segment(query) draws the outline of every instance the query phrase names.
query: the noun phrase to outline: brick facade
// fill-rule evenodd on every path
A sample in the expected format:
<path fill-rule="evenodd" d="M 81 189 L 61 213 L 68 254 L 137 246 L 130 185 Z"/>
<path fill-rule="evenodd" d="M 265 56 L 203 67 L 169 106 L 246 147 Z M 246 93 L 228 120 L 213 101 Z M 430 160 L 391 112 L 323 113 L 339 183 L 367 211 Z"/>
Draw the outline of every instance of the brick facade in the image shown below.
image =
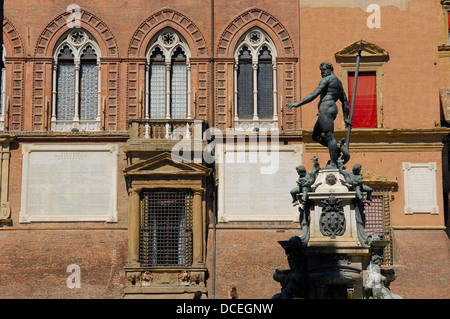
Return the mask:
<path fill-rule="evenodd" d="M 184 1 L 122 1 L 80 0 L 80 27 L 90 33 L 100 48 L 100 132 L 55 132 L 51 130 L 54 50 L 61 36 L 69 30 L 66 22 L 73 16 L 66 9 L 73 1 L 42 1 L 6 0 L 4 5 L 3 36 L 6 55 L 4 100 L 6 104 L 4 126 L 0 139 L 9 157 L 7 196 L 3 194 L 1 200 L 10 204 L 10 222 L 0 224 L 0 295 L 5 298 L 122 298 L 128 284 L 125 272 L 129 256 L 129 187 L 122 171 L 134 163 L 171 150 L 168 143 L 130 145 L 129 120 L 144 118 L 146 81 L 147 51 L 149 44 L 162 29 L 173 29 L 184 38 L 190 50 L 191 117 L 223 131 L 235 127 L 235 48 L 249 30 L 256 28 L 269 36 L 276 51 L 276 86 L 274 90 L 278 108 L 275 112 L 282 147 L 301 147 L 299 162 L 312 169 L 310 158 L 317 155 L 323 162 L 329 154 L 310 139 L 316 116 L 316 102 L 299 109 L 288 110 L 284 104 L 298 101 L 316 88 L 320 80 L 319 63 L 326 60 L 333 63 L 338 78 L 346 77 L 350 67 L 337 59 L 336 54 L 362 38 L 370 44 L 388 52 L 388 57 L 377 66 L 382 78 L 381 124 L 378 128 L 354 130 L 351 164 L 362 163 L 364 171 L 371 172 L 374 184 L 392 187 L 390 218 L 394 241 L 394 267 L 399 278 L 391 285 L 392 291 L 406 298 L 449 298 L 450 243 L 446 231 L 448 223 L 448 168 L 447 161 L 449 125 L 446 116 L 441 115 L 438 92 L 444 92 L 448 85 L 448 38 L 442 4 L 437 0 L 409 0 L 381 7 L 382 28 L 369 28 L 365 22 L 370 14 L 355 0 L 329 0 L 320 5 L 310 0 L 248 1 L 215 1 L 213 18 L 210 2 L 192 0 Z M 28 144 L 118 145 L 117 222 L 40 222 L 20 223 L 23 177 L 23 147 Z M 226 298 L 229 287 L 237 286 L 240 298 L 268 299 L 280 291 L 279 284 L 272 279 L 273 269 L 288 269 L 285 253 L 278 243 L 300 233 L 299 222 L 264 219 L 245 221 L 218 221 L 214 233 L 213 214 L 224 214 L 215 210 L 220 196 L 217 187 L 224 182 L 224 176 L 216 174 L 214 188 L 209 183 L 203 199 L 207 215 L 203 242 L 209 276 L 206 281 L 207 297 Z M 436 163 L 438 213 L 406 214 L 402 162 Z M 81 269 L 81 289 L 69 289 L 67 266 L 77 264 Z M 340 108 L 335 124 L 336 134 L 342 137 L 346 132 Z M 364 53 L 371 63 L 376 54 L 369 50 Z M 287 177 L 295 185 L 295 166 Z M 141 124 L 139 134 L 145 130 Z"/>

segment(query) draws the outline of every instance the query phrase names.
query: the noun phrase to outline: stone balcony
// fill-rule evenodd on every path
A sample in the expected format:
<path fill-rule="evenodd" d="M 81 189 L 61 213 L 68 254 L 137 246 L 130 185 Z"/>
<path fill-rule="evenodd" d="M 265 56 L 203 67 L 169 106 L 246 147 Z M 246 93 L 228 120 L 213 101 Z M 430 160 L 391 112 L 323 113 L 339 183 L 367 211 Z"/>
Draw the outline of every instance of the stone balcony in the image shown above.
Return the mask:
<path fill-rule="evenodd" d="M 158 153 L 167 152 L 174 152 L 176 155 L 193 159 L 194 162 L 201 163 L 202 153 L 208 143 L 206 134 L 209 127 L 206 120 L 190 119 L 133 119 L 128 120 L 129 128 L 129 139 L 124 147 L 124 151 L 132 161 L 133 164 L 140 160 L 148 158 Z"/>

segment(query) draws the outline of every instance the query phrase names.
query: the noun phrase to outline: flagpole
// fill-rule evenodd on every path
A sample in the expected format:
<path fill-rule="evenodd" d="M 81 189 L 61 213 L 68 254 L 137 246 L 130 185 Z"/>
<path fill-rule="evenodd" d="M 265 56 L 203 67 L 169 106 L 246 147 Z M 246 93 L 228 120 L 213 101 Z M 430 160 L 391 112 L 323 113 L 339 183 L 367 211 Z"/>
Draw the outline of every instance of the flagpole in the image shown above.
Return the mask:
<path fill-rule="evenodd" d="M 346 143 L 347 150 L 349 151 L 350 143 L 350 136 L 351 130 L 353 123 L 353 116 L 356 97 L 357 86 L 359 71 L 360 62 L 362 47 L 362 39 L 361 39 L 356 61 L 356 67 L 355 72 L 353 89 L 351 105 L 350 114 L 349 118 L 352 125 L 349 125 L 348 127 Z"/>

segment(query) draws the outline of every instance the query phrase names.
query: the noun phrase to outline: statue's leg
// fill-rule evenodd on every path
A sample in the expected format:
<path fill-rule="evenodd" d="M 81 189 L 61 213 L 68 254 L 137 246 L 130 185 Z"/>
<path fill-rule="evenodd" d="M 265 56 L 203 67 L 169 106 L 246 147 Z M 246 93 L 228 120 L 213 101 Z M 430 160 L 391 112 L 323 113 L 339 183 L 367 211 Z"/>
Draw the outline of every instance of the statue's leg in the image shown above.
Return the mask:
<path fill-rule="evenodd" d="M 363 185 L 363 191 L 367 192 L 367 200 L 370 201 L 371 201 L 371 195 L 373 190 L 372 189 L 372 188 L 366 185 Z"/>
<path fill-rule="evenodd" d="M 356 192 L 356 194 L 359 200 L 362 200 L 363 198 L 361 191 L 361 187 L 359 186 L 357 186 L 355 190 Z"/>
<path fill-rule="evenodd" d="M 294 203 L 298 200 L 297 199 L 296 195 L 300 193 L 300 188 L 298 187 L 296 187 L 292 189 L 290 193 L 292 197 L 293 201 L 291 202 Z"/>
<path fill-rule="evenodd" d="M 339 150 L 334 136 L 332 132 L 327 132 L 325 136 L 325 137 L 327 141 L 330 157 L 330 164 L 335 166 L 336 167 L 337 167 L 338 151 Z"/>
<path fill-rule="evenodd" d="M 304 203 L 305 201 L 306 203 L 308 194 L 309 188 L 309 187 L 303 187 L 302 190 L 302 199 Z"/>
<path fill-rule="evenodd" d="M 319 120 L 317 120 L 313 129 L 312 138 L 315 141 L 326 147 L 328 147 L 328 145 L 326 139 L 323 137 L 322 136 L 323 131 Z"/>
<path fill-rule="evenodd" d="M 339 153 L 339 149 L 336 140 L 334 136 L 334 121 L 336 117 L 337 113 L 337 106 L 333 101 L 329 100 L 330 101 L 323 101 L 319 108 L 319 114 L 318 121 L 322 131 L 324 133 L 327 147 L 328 147 L 330 156 L 330 165 L 333 167 L 337 167 L 337 161 Z"/>

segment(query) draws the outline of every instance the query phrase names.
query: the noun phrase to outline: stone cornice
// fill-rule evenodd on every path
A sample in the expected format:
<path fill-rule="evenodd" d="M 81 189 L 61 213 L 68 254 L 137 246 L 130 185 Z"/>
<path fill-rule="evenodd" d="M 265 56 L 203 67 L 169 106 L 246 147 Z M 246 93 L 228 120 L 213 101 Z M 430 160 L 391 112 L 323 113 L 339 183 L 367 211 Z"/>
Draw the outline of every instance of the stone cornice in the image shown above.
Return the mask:
<path fill-rule="evenodd" d="M 438 46 L 438 57 L 441 58 L 450 57 L 450 45 L 446 44 L 441 44 L 443 45 Z"/>
<path fill-rule="evenodd" d="M 406 151 L 441 151 L 443 147 L 443 141 L 450 133 L 450 128 L 442 128 L 409 129 L 353 129 L 351 133 L 350 147 L 350 151 L 360 152 L 375 151 L 379 152 L 383 151 L 387 152 Z M 326 151 L 326 148 L 317 143 L 312 140 L 312 130 L 303 130 L 303 140 L 305 143 L 305 150 L 308 152 L 321 152 Z M 335 136 L 338 141 L 346 136 L 347 130 L 335 130 Z"/>
<path fill-rule="evenodd" d="M 0 141 L 7 141 L 9 142 L 16 141 L 20 143 L 27 142 L 44 142 L 51 141 L 70 142 L 74 141 L 105 142 L 125 142 L 129 139 L 129 135 L 128 131 L 102 132 L 58 132 L 24 131 L 16 131 L 12 132 L 0 132 Z"/>
<path fill-rule="evenodd" d="M 0 143 L 3 144 L 9 144 L 17 139 L 16 138 L 16 137 L 12 135 L 5 134 L 1 134 L 0 137 Z"/>

